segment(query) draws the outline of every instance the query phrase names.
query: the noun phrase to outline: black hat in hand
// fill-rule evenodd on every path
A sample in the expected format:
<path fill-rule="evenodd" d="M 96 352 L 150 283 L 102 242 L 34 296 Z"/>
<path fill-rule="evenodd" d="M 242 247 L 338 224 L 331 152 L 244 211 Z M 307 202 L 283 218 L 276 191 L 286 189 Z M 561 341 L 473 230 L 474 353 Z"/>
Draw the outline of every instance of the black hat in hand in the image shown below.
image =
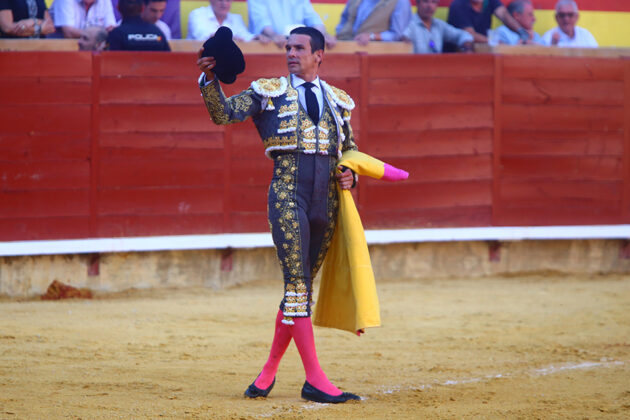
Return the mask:
<path fill-rule="evenodd" d="M 228 27 L 221 26 L 212 37 L 207 40 L 203 46 L 203 50 L 202 57 L 214 57 L 216 61 L 216 65 L 212 70 L 220 81 L 227 84 L 235 83 L 236 76 L 245 70 L 245 61 L 242 52 L 232 39 L 232 32 Z"/>

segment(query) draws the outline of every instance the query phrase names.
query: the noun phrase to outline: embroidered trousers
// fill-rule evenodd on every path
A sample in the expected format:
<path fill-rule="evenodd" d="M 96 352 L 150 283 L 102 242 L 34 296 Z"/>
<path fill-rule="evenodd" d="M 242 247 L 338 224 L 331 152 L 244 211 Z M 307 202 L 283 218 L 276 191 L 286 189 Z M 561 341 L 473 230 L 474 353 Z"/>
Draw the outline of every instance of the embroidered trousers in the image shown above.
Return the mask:
<path fill-rule="evenodd" d="M 274 156 L 274 170 L 268 196 L 268 218 L 274 243 L 283 272 L 285 291 L 280 307 L 285 316 L 284 323 L 293 324 L 292 317 L 307 317 L 311 315 L 312 290 L 312 282 L 323 261 L 333 236 L 338 208 L 338 200 L 335 173 L 337 158 L 325 155 L 297 153 L 281 153 Z"/>

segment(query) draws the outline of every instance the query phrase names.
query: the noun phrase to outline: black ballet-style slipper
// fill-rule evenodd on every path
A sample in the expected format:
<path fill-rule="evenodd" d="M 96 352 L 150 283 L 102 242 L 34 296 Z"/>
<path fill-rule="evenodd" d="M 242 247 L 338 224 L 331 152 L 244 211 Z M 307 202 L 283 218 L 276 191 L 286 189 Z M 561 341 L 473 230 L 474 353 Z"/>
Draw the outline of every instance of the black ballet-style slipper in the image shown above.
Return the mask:
<path fill-rule="evenodd" d="M 256 398 L 261 397 L 265 398 L 270 392 L 274 386 L 275 384 L 275 376 L 274 379 L 272 383 L 269 387 L 265 389 L 261 389 L 255 386 L 255 381 L 247 388 L 244 394 L 245 397 L 252 398 Z"/>
<path fill-rule="evenodd" d="M 307 382 L 305 381 L 301 394 L 302 398 L 306 400 L 321 403 L 330 403 L 334 404 L 339 403 L 344 403 L 350 400 L 359 400 L 362 398 L 357 395 L 349 392 L 344 392 L 340 395 L 336 396 L 331 395 L 317 389 Z"/>

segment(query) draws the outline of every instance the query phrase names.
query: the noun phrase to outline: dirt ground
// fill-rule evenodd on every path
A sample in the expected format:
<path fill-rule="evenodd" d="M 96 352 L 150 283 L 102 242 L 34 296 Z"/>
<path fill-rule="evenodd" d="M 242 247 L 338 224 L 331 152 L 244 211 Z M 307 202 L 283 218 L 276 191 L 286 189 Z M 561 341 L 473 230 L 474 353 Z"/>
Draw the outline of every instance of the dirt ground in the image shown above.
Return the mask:
<path fill-rule="evenodd" d="M 330 379 L 341 388 L 362 395 L 363 401 L 341 405 L 319 405 L 301 400 L 300 391 L 304 375 L 296 348 L 292 343 L 281 365 L 274 390 L 266 400 L 247 400 L 241 395 L 266 361 L 281 285 L 259 284 L 224 290 L 199 289 L 139 291 L 74 301 L 0 301 L 0 419 L 145 419 L 253 419 L 257 418 L 308 419 L 468 419 L 630 419 L 630 277 L 606 276 L 591 278 L 541 276 L 501 278 L 379 282 L 383 325 L 358 338 L 346 332 L 319 328 L 315 330 L 320 360 Z"/>

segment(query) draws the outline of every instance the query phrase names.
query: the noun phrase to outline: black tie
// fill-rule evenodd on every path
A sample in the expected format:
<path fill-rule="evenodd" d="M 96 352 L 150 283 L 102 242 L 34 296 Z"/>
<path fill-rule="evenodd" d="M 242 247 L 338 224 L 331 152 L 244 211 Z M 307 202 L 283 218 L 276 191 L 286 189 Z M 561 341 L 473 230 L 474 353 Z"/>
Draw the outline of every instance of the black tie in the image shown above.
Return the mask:
<path fill-rule="evenodd" d="M 305 88 L 305 94 L 307 109 L 307 111 L 312 121 L 317 124 L 319 120 L 319 108 L 317 99 L 315 94 L 311 89 L 316 86 L 310 82 L 306 82 L 301 85 Z"/>

